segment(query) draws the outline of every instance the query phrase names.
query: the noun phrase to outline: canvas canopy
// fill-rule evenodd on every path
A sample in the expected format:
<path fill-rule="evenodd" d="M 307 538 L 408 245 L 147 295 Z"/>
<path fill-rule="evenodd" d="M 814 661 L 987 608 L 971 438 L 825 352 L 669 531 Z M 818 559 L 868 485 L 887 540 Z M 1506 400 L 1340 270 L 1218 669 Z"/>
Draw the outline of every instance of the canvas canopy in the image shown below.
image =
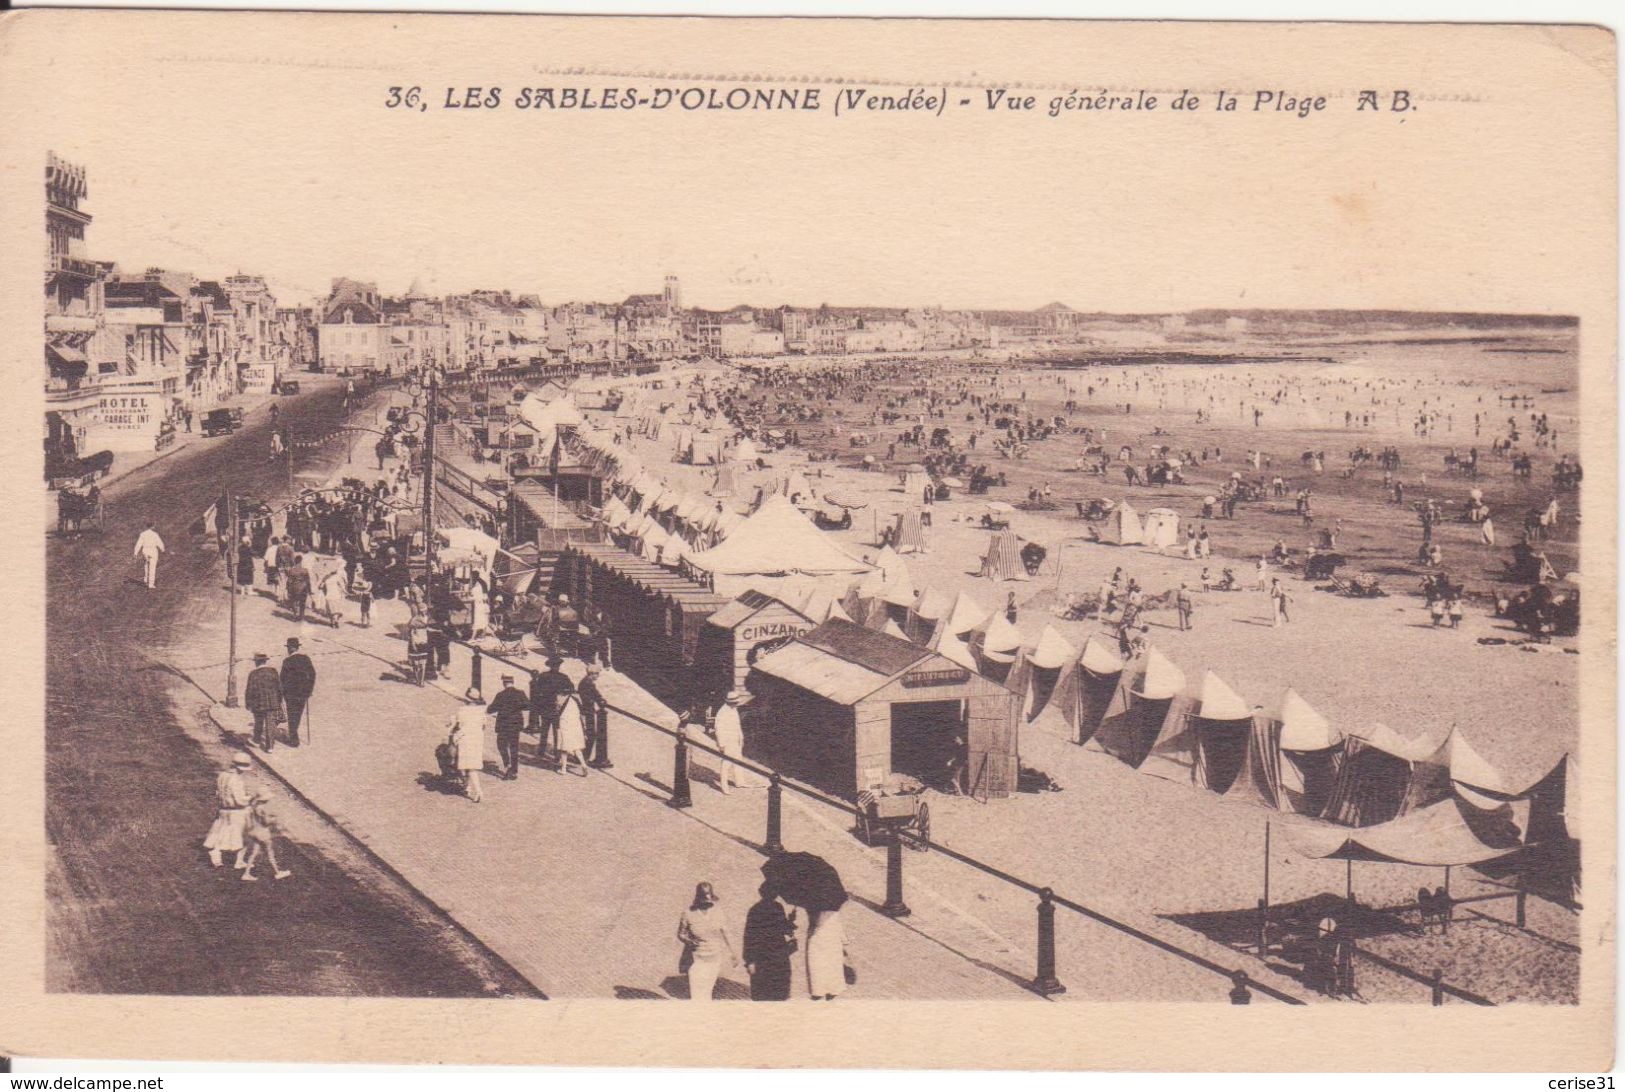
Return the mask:
<path fill-rule="evenodd" d="M 786 498 L 777 495 L 767 498 L 759 509 L 733 529 L 720 544 L 687 559 L 692 567 L 711 576 L 720 595 L 730 593 L 725 583 L 737 585 L 742 591 L 750 577 L 792 574 L 817 577 L 828 576 L 856 577 L 875 570 L 873 566 L 847 553 L 830 537 L 818 530 Z"/>
<path fill-rule="evenodd" d="M 1057 670 L 1065 666 L 1077 658 L 1077 650 L 1051 626 L 1046 625 L 1028 658 L 1035 667 L 1047 670 Z"/>
<path fill-rule="evenodd" d="M 1457 866 L 1484 863 L 1522 849 L 1521 828 L 1515 809 L 1507 805 L 1485 812 L 1456 797 L 1428 805 L 1400 818 L 1365 828 L 1354 834 L 1334 828 L 1309 826 L 1289 827 L 1289 837 L 1297 850 L 1306 857 L 1386 862 L 1428 866 Z"/>
<path fill-rule="evenodd" d="M 997 612 L 990 617 L 985 628 L 979 635 L 978 644 L 983 656 L 997 663 L 1008 664 L 1013 663 L 1022 643 L 1021 635 L 1014 625 L 1010 623 L 1002 612 Z"/>
<path fill-rule="evenodd" d="M 1375 724 L 1362 735 L 1346 734 L 1343 753 L 1323 817 L 1346 826 L 1364 827 L 1382 824 L 1444 799 L 1450 795 L 1448 768 L 1450 741 L 1407 740 L 1382 724 Z"/>

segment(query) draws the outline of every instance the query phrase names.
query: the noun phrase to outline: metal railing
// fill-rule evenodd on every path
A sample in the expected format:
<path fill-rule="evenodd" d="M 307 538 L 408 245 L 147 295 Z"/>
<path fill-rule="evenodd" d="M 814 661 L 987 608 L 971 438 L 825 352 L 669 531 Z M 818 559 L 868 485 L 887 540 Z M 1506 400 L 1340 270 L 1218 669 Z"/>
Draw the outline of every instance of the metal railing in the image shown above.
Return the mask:
<path fill-rule="evenodd" d="M 1232 1004 L 1246 1004 L 1252 991 L 1289 1005 L 1305 1005 L 1302 999 L 1252 979 L 1243 969 L 1227 967 L 1094 909 L 1077 900 L 940 843 L 922 838 L 910 839 L 973 870 L 1038 897 L 1036 972 L 1028 984 L 1033 991 L 1046 996 L 1066 992 L 1056 973 L 1055 938 L 1055 907 L 1060 907 L 1225 979 Z M 766 831 L 760 848 L 768 854 L 782 852 L 782 794 L 785 789 L 842 814 L 859 817 L 860 808 L 742 757 L 734 756 L 690 738 L 685 730 L 666 727 L 630 710 L 605 701 L 602 721 L 596 726 L 608 740 L 608 711 L 675 740 L 670 806 L 684 808 L 692 805 L 688 773 L 689 752 L 693 749 L 748 770 L 768 780 Z M 887 840 L 887 899 L 881 910 L 897 918 L 909 913 L 903 900 L 902 841 L 894 836 Z M 535 669 L 458 639 L 452 643 L 471 652 L 470 685 L 479 687 L 482 680 L 482 660 L 488 658 L 529 675 Z"/>

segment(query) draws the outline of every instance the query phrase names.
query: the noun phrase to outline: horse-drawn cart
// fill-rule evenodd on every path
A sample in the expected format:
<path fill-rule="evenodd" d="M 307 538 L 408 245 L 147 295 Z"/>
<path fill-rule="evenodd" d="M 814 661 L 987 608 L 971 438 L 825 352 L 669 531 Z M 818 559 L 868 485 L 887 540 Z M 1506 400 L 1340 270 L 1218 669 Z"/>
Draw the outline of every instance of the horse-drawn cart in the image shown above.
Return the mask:
<path fill-rule="evenodd" d="M 72 488 L 63 488 L 58 491 L 58 534 L 78 533 L 91 528 L 99 534 L 105 532 L 105 503 L 94 485 L 82 492 Z"/>

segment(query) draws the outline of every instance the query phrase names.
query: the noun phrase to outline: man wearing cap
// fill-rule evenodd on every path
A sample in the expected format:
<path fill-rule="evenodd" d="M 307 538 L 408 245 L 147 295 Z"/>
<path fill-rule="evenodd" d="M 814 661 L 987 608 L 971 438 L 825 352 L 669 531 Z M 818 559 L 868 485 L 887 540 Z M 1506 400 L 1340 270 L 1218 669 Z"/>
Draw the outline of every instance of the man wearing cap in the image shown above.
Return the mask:
<path fill-rule="evenodd" d="M 580 615 L 571 604 L 570 597 L 566 594 L 559 594 L 557 608 L 554 615 L 554 622 L 557 644 L 560 652 L 569 655 L 576 654 L 578 650 L 580 623 Z"/>
<path fill-rule="evenodd" d="M 286 645 L 288 654 L 283 661 L 280 670 L 280 681 L 288 719 L 289 745 L 295 747 L 300 746 L 299 729 L 301 720 L 313 691 L 316 680 L 316 672 L 312 660 L 300 651 L 300 641 L 296 638 L 287 638 Z"/>
<path fill-rule="evenodd" d="M 255 743 L 266 753 L 273 749 L 275 728 L 283 713 L 283 693 L 279 673 L 268 665 L 269 656 L 264 653 L 256 653 L 253 658 L 256 667 L 247 676 L 244 694 L 244 704 L 253 716 L 254 726 L 253 733 Z"/>
<path fill-rule="evenodd" d="M 519 760 L 519 737 L 525 725 L 525 717 L 530 705 L 524 693 L 514 686 L 514 676 L 506 673 L 502 677 L 503 689 L 486 708 L 486 712 L 496 717 L 495 728 L 500 761 L 503 768 L 500 775 L 505 780 L 517 779 Z"/>
<path fill-rule="evenodd" d="M 214 867 L 218 868 L 224 865 L 222 854 L 228 852 L 236 853 L 235 868 L 246 868 L 244 857 L 244 837 L 252 795 L 243 774 L 253 765 L 251 757 L 242 751 L 233 755 L 231 762 L 218 774 L 216 783 L 217 815 L 206 835 L 204 846 Z"/>
<path fill-rule="evenodd" d="M 539 734 L 541 746 L 544 752 L 549 749 L 549 745 L 558 723 L 558 710 L 563 699 L 574 692 L 574 684 L 562 670 L 563 658 L 556 653 L 549 655 L 546 662 L 548 670 L 542 673 L 532 672 L 530 684 L 530 699 L 531 731 Z"/>
<path fill-rule="evenodd" d="M 603 720 L 606 703 L 598 687 L 602 669 L 597 663 L 589 663 L 576 691 L 580 705 L 587 741 L 588 764 L 594 768 L 602 769 L 613 768 L 608 756 L 607 733 Z"/>

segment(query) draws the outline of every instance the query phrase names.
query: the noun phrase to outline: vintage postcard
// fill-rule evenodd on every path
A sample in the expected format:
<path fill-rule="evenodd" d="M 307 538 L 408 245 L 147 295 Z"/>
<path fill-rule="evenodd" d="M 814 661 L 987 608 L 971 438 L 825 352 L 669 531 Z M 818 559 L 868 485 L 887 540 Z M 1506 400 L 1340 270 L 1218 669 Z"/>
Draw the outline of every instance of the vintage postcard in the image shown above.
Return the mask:
<path fill-rule="evenodd" d="M 735 1066 L 1594 1071 L 1611 1065 L 1615 955 L 1616 40 L 1599 27 L 30 11 L 0 15 L 0 182 L 8 223 L 3 314 L 11 631 L 0 781 L 0 1054 L 195 1059 Z"/>

